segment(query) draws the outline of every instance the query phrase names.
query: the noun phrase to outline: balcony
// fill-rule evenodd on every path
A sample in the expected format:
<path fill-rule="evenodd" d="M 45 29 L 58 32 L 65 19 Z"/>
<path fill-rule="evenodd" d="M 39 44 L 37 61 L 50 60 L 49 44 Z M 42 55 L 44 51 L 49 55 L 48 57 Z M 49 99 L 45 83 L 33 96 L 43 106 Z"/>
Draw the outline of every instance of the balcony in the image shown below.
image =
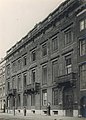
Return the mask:
<path fill-rule="evenodd" d="M 77 78 L 76 73 L 73 73 L 72 71 L 72 73 L 61 76 L 60 75 L 57 79 L 57 84 L 62 85 L 67 84 L 67 83 L 71 84 L 75 82 Z"/>
<path fill-rule="evenodd" d="M 11 96 L 15 96 L 16 94 L 16 89 L 11 89 L 9 90 L 8 91 L 8 95 Z"/>
<path fill-rule="evenodd" d="M 40 83 L 34 82 L 34 83 L 27 85 L 27 87 L 24 91 L 24 93 L 29 94 L 31 94 L 39 92 L 40 87 Z"/>

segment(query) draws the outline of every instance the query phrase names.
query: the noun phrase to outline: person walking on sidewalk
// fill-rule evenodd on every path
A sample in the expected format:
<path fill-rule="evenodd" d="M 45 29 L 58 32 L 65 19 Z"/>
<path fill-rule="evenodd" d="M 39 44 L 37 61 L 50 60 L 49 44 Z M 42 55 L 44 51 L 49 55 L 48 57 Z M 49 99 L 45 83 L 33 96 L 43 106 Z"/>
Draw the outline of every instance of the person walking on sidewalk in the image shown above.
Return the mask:
<path fill-rule="evenodd" d="M 47 115 L 50 116 L 51 115 L 50 112 L 51 109 L 50 102 L 48 102 L 47 109 Z"/>
<path fill-rule="evenodd" d="M 26 107 L 24 107 L 24 116 L 26 116 Z"/>

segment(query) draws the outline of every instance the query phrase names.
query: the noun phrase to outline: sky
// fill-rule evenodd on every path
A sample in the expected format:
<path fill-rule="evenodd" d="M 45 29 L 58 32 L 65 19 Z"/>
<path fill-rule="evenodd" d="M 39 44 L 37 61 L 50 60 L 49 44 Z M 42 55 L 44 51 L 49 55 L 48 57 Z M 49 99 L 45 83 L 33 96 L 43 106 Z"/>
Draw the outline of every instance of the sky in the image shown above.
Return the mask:
<path fill-rule="evenodd" d="M 36 24 L 42 21 L 52 12 L 65 0 L 0 0 L 0 59 L 6 56 L 6 51 L 8 50 L 20 40 L 33 28 Z"/>

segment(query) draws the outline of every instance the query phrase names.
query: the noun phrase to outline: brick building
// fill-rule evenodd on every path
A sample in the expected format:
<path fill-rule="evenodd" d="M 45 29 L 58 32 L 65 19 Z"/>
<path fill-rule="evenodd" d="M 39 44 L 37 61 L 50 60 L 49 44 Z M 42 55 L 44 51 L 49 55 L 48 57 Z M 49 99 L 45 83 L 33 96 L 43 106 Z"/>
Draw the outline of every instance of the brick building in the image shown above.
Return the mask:
<path fill-rule="evenodd" d="M 3 58 L 0 62 L 0 111 L 3 111 L 5 106 L 4 107 L 5 103 L 5 60 Z"/>
<path fill-rule="evenodd" d="M 83 114 L 82 112 L 85 107 L 83 109 L 83 105 L 85 106 L 86 103 L 84 99 L 86 99 L 85 94 L 86 85 L 85 78 L 85 67 L 82 67 L 83 63 L 85 63 L 85 60 L 86 44 L 84 40 L 86 39 L 86 4 L 85 0 L 68 0 L 64 2 L 54 11 L 55 12 L 50 13 L 48 17 L 38 24 L 23 38 L 7 51 L 7 54 L 5 58 L 6 60 L 6 85 L 7 109 L 11 111 L 15 106 L 16 111 L 20 110 L 21 114 L 25 105 L 27 109 L 27 113 L 46 114 L 47 109 L 46 108 L 48 103 L 52 104 L 51 105 L 51 115 L 58 114 L 56 115 L 76 116 L 81 113 L 84 117 L 86 113 Z"/>

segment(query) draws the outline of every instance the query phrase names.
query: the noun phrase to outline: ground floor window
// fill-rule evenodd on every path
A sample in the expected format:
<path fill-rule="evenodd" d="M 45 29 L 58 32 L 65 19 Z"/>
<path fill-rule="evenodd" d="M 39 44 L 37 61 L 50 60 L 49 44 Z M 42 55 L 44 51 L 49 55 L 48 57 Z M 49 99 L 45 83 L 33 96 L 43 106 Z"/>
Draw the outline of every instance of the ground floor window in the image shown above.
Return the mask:
<path fill-rule="evenodd" d="M 47 90 L 43 90 L 42 93 L 42 100 L 43 106 L 46 106 L 47 104 Z"/>
<path fill-rule="evenodd" d="M 35 106 L 35 94 L 31 94 L 31 106 Z"/>
<path fill-rule="evenodd" d="M 58 97 L 59 99 L 58 94 L 58 89 L 53 89 L 53 105 L 58 105 Z"/>
<path fill-rule="evenodd" d="M 21 106 L 21 97 L 19 93 L 18 98 L 18 102 L 17 100 L 18 104 L 18 108 L 19 107 Z"/>
<path fill-rule="evenodd" d="M 23 106 L 27 106 L 27 95 L 24 95 L 23 98 Z"/>
<path fill-rule="evenodd" d="M 86 64 L 84 64 L 80 66 L 80 89 L 86 89 Z"/>

